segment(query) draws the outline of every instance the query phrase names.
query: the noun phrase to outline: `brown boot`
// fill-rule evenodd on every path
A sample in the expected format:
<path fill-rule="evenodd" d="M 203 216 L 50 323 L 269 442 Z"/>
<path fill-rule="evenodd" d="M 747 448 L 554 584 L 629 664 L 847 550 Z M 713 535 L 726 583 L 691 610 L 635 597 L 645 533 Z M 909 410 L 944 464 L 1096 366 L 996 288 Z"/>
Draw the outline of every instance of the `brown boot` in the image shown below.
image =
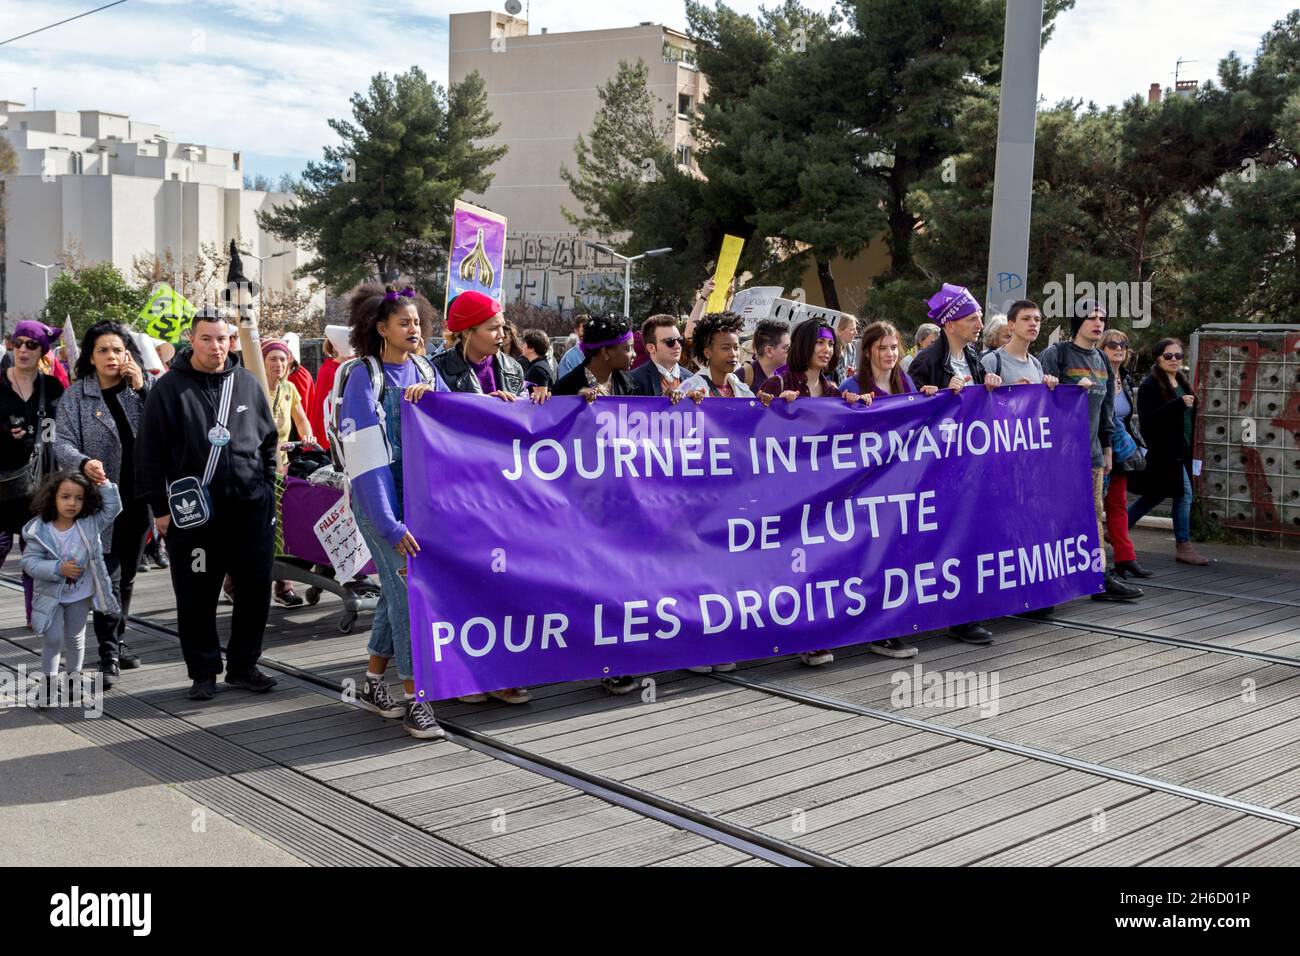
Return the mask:
<path fill-rule="evenodd" d="M 1176 544 L 1176 562 L 1197 566 L 1205 566 L 1209 564 L 1209 560 L 1198 553 L 1191 542 Z"/>

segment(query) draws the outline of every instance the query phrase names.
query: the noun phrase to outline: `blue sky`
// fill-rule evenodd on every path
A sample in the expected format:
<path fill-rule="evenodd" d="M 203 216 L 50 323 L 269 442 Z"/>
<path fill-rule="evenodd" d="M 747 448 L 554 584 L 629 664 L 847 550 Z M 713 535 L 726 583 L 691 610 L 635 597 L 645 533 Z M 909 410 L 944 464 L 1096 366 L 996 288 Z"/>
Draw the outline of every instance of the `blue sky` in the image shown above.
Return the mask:
<path fill-rule="evenodd" d="M 334 137 L 325 120 L 349 115 L 348 99 L 377 72 L 398 72 L 417 64 L 442 84 L 447 78 L 447 14 L 504 7 L 504 3 L 437 0 L 204 0 L 129 0 L 121 5 L 0 48 L 0 97 L 31 104 L 34 85 L 37 108 L 101 109 L 160 124 L 182 139 L 242 150 L 247 171 L 277 177 L 284 171 L 296 173 Z M 1194 61 L 1182 67 L 1184 78 L 1212 78 L 1219 59 L 1232 49 L 1252 60 L 1260 35 L 1296 4 L 1271 0 L 1079 0 L 1074 10 L 1059 18 L 1055 37 L 1043 53 L 1039 91 L 1050 103 L 1070 96 L 1109 105 L 1146 90 L 1152 81 L 1171 86 L 1178 57 Z M 531 0 L 531 26 L 556 32 L 625 26 L 648 20 L 679 28 L 686 26 L 684 0 Z M 0 40 L 96 7 L 106 0 L 4 0 L 0 5 Z M 759 0 L 735 0 L 730 7 L 757 12 Z M 804 0 L 809 7 L 831 9 L 834 0 Z"/>

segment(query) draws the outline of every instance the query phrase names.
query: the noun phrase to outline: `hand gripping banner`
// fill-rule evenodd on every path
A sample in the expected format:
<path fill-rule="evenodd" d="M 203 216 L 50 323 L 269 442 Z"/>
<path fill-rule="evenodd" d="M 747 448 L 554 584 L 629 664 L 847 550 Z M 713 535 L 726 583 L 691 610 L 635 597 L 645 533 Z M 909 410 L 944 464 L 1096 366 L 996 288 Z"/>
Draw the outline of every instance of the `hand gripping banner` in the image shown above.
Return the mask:
<path fill-rule="evenodd" d="M 856 409 L 831 399 L 776 400 L 770 410 L 748 399 L 706 399 L 701 405 L 656 398 L 555 398 L 542 406 L 457 394 L 431 394 L 402 410 L 405 521 L 422 548 L 409 567 L 410 614 L 417 690 L 430 700 L 507 687 L 641 674 L 696 665 L 748 660 L 897 637 L 1044 607 L 1101 590 L 1104 562 L 1093 505 L 1086 393 L 1073 387 L 1020 386 L 890 397 Z"/>

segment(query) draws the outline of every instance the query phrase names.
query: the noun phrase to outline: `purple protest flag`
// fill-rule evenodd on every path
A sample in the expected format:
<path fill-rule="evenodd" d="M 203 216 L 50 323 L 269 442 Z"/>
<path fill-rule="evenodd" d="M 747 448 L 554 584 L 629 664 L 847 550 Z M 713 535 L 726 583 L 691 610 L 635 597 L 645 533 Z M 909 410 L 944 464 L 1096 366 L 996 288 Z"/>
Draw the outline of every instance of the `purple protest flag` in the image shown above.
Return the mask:
<path fill-rule="evenodd" d="M 458 200 L 454 203 L 446 298 L 443 311 L 446 316 L 446 304 L 462 292 L 472 290 L 485 294 L 498 303 L 503 303 L 504 258 L 507 224 L 506 218 L 488 210 Z"/>
<path fill-rule="evenodd" d="M 416 687 L 429 700 L 506 687 L 639 674 L 697 665 L 756 659 L 901 636 L 1053 605 L 1101 590 L 1104 560 L 1093 507 L 1086 393 L 1079 389 L 1025 386 L 879 398 L 869 409 L 807 399 L 766 409 L 755 399 L 712 399 L 699 406 L 653 398 L 554 398 L 542 406 L 439 392 L 402 407 L 405 522 L 422 549 L 410 563 L 409 590 Z"/>

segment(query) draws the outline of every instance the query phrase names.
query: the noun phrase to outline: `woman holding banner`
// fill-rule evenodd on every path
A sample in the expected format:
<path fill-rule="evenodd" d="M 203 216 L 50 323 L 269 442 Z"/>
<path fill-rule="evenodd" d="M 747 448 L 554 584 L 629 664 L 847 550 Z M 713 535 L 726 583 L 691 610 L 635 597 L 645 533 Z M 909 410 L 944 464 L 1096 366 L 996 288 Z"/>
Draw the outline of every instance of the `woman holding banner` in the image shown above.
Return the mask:
<path fill-rule="evenodd" d="M 590 403 L 600 396 L 627 396 L 636 394 L 635 386 L 628 373 L 634 358 L 633 336 L 630 321 L 617 315 L 588 318 L 581 348 L 583 355 L 582 363 L 559 379 L 554 390 L 555 395 L 580 395 Z"/>
<path fill-rule="evenodd" d="M 342 400 L 337 411 L 339 443 L 351 489 L 358 527 L 375 563 L 382 586 L 369 645 L 369 665 L 357 701 L 363 707 L 386 718 L 402 718 L 405 732 L 419 739 L 435 739 L 443 736 L 430 703 L 416 699 L 405 574 L 408 559 L 420 551 L 420 546 L 403 522 L 401 400 L 416 402 L 427 392 L 450 390 L 427 360 L 414 357 L 420 345 L 420 318 L 413 291 L 367 285 L 355 291 L 351 299 L 350 338 L 353 351 L 363 361 L 343 368 Z M 388 665 L 395 656 L 405 693 L 405 703 L 394 701 L 383 678 Z M 373 383 L 373 373 L 382 376 L 378 395 Z"/>
<path fill-rule="evenodd" d="M 828 324 L 812 319 L 804 321 L 794 328 L 791 334 L 787 367 L 780 374 L 772 376 L 760 389 L 757 396 L 768 408 L 777 397 L 789 403 L 801 397 L 820 398 L 841 398 L 850 406 L 856 406 L 859 402 L 872 403 L 872 394 L 861 395 L 855 391 L 842 391 L 828 378 L 828 372 L 838 366 L 840 344 L 834 329 Z M 833 662 L 834 656 L 828 649 L 801 653 L 801 661 L 808 666 L 820 666 Z"/>
<path fill-rule="evenodd" d="M 486 395 L 510 402 L 527 396 L 536 404 L 543 404 L 550 396 L 549 390 L 525 381 L 523 368 L 518 362 L 501 351 L 506 334 L 506 322 L 500 305 L 487 295 L 471 290 L 456 295 L 448 308 L 446 331 L 457 338 L 456 344 L 433 358 L 432 363 L 445 381 L 448 391 Z M 487 694 L 473 694 L 458 698 L 465 703 L 482 703 L 490 696 L 509 704 L 524 704 L 530 700 L 527 689 L 517 687 L 495 690 Z"/>
<path fill-rule="evenodd" d="M 113 616 L 94 610 L 93 624 L 99 647 L 99 669 L 106 689 L 114 687 L 122 670 L 139 667 L 139 657 L 124 653 L 122 643 L 136 575 L 152 520 L 147 503 L 136 498 L 134 451 L 136 436 L 151 382 L 142 369 L 143 361 L 127 328 L 114 321 L 101 321 L 91 326 L 83 337 L 75 366 L 76 380 L 60 399 L 54 452 L 61 468 L 79 471 L 96 485 L 107 479 L 119 488 L 123 509 L 103 533 L 104 560 L 119 613 Z"/>

